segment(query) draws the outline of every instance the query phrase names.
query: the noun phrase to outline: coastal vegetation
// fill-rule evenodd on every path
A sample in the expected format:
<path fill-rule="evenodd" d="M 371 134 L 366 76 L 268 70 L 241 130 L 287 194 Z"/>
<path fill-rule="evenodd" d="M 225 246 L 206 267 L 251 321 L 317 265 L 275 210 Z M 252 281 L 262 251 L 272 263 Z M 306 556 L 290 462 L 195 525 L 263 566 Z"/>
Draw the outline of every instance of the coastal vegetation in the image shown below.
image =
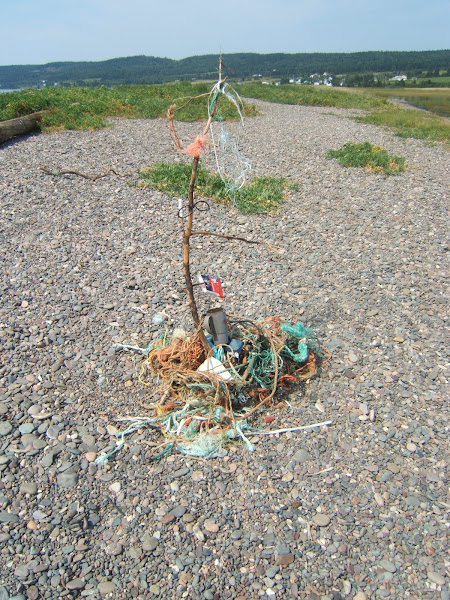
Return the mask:
<path fill-rule="evenodd" d="M 336 158 L 340 165 L 347 167 L 361 167 L 370 172 L 390 174 L 390 175 L 397 174 L 405 169 L 405 159 L 394 155 L 389 155 L 386 149 L 368 142 L 358 143 L 348 142 L 339 149 L 335 150 L 331 150 L 326 154 L 327 158 Z"/>
<path fill-rule="evenodd" d="M 191 121 L 204 119 L 206 98 L 211 87 L 204 83 L 179 82 L 179 83 L 149 86 L 143 85 L 122 85 L 109 88 L 105 86 L 85 87 L 54 87 L 38 90 L 30 89 L 0 94 L 0 120 L 10 119 L 34 112 L 44 110 L 49 111 L 43 116 L 42 129 L 49 131 L 61 129 L 96 129 L 108 126 L 107 117 L 142 118 L 150 118 L 165 117 L 169 106 L 175 102 L 179 108 L 176 115 L 178 120 Z M 233 119 L 238 117 L 237 110 L 225 97 L 222 108 L 224 118 Z M 246 104 L 244 110 L 245 116 L 256 115 L 256 109 L 250 104 Z"/>
<path fill-rule="evenodd" d="M 264 176 L 255 178 L 234 193 L 234 203 L 242 213 L 269 213 L 278 210 L 284 196 L 285 182 L 284 178 Z M 191 165 L 183 162 L 174 163 L 158 163 L 140 172 L 140 181 L 138 185 L 151 187 L 178 197 L 187 197 L 191 175 Z M 223 203 L 231 202 L 224 182 L 218 174 L 212 174 L 206 169 L 198 166 L 196 181 L 196 196 L 214 200 Z"/>
<path fill-rule="evenodd" d="M 76 86 L 66 87 L 54 86 L 41 89 L 28 89 L 0 94 L 0 120 L 5 120 L 45 110 L 40 127 L 47 132 L 63 129 L 97 129 L 111 125 L 109 117 L 140 118 L 150 118 L 165 117 L 169 106 L 175 101 L 179 109 L 176 113 L 176 120 L 195 121 L 204 119 L 210 86 L 207 82 L 179 82 L 160 85 L 132 85 L 80 87 Z M 450 143 L 450 124 L 449 120 L 429 112 L 397 106 L 388 99 L 392 96 L 379 90 L 349 89 L 322 86 L 266 85 L 256 83 L 234 86 L 240 95 L 247 99 L 244 106 L 245 117 L 258 115 L 258 110 L 251 102 L 251 98 L 275 102 L 299 105 L 362 109 L 366 113 L 352 116 L 363 122 L 388 127 L 400 136 Z M 426 94 L 442 107 L 448 106 L 450 96 L 442 90 L 428 90 Z M 224 96 L 221 115 L 228 120 L 239 118 L 236 109 Z M 417 98 L 426 97 L 416 93 Z"/>

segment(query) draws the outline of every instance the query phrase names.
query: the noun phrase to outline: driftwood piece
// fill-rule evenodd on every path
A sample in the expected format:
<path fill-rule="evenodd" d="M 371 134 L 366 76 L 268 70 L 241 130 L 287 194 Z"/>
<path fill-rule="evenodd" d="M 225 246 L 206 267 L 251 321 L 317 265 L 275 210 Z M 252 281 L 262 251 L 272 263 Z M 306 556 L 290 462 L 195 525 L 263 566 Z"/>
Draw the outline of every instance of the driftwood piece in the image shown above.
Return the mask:
<path fill-rule="evenodd" d="M 4 121 L 0 121 L 0 144 L 16 136 L 26 134 L 34 131 L 38 129 L 38 125 L 46 111 L 40 111 L 28 115 Z"/>

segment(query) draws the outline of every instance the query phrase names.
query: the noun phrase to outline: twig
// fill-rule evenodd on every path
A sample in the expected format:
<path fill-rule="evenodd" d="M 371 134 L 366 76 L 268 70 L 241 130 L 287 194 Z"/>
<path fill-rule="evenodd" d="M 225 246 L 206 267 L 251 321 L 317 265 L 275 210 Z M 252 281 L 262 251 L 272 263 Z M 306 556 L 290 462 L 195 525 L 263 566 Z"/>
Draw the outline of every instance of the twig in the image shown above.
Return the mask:
<path fill-rule="evenodd" d="M 242 241 L 249 244 L 255 244 L 264 246 L 270 250 L 278 253 L 282 253 L 283 251 L 267 243 L 256 240 L 249 240 L 245 238 L 237 236 L 232 236 L 223 234 L 215 233 L 208 231 L 203 231 L 193 230 L 190 235 L 199 235 L 212 236 L 221 238 L 229 240 L 235 240 Z"/>
<path fill-rule="evenodd" d="M 56 169 L 58 170 L 51 169 L 47 166 L 43 166 L 38 168 L 49 175 L 55 176 L 59 176 L 63 175 L 68 174 L 76 175 L 81 177 L 92 181 L 96 181 L 109 175 L 114 174 L 122 178 L 127 177 L 132 175 L 132 173 L 122 174 L 118 173 L 113 169 L 108 169 L 104 174 L 90 175 L 84 174 L 78 171 L 74 170 Z"/>
<path fill-rule="evenodd" d="M 252 432 L 253 435 L 271 435 L 280 433 L 293 432 L 318 427 L 331 425 L 333 421 L 324 421 L 326 422 L 317 423 L 309 425 L 291 428 L 277 429 L 279 430 L 262 431 Z"/>

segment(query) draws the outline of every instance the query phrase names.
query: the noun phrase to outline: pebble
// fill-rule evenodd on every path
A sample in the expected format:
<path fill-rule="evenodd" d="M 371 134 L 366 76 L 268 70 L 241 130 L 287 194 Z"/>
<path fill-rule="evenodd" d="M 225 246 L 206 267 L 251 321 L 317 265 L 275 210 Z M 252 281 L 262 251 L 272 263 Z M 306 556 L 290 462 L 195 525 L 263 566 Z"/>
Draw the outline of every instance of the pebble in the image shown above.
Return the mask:
<path fill-rule="evenodd" d="M 384 559 L 379 562 L 380 566 L 385 570 L 391 573 L 395 573 L 397 569 L 396 565 L 391 561 L 386 559 Z"/>
<path fill-rule="evenodd" d="M 445 577 L 440 574 L 433 571 L 428 571 L 427 574 L 428 579 L 434 583 L 435 583 L 440 586 L 445 585 Z"/>
<path fill-rule="evenodd" d="M 326 527 L 330 524 L 331 520 L 329 516 L 325 514 L 319 513 L 315 515 L 314 515 L 312 519 L 314 523 L 320 527 Z"/>
<path fill-rule="evenodd" d="M 101 596 L 107 596 L 112 595 L 115 593 L 116 589 L 114 582 L 110 581 L 103 581 L 98 584 L 98 585 L 97 589 Z"/>
<path fill-rule="evenodd" d="M 81 578 L 75 578 L 75 579 L 68 581 L 66 584 L 67 589 L 71 590 L 75 590 L 84 589 L 85 585 L 86 585 L 85 581 Z"/>
<path fill-rule="evenodd" d="M 57 478 L 57 482 L 59 486 L 70 489 L 75 487 L 77 485 L 79 476 L 77 473 L 67 471 L 62 473 L 58 474 Z"/>
<path fill-rule="evenodd" d="M 23 482 L 20 486 L 20 492 L 23 494 L 27 494 L 34 495 L 37 493 L 38 489 L 37 484 L 34 482 Z"/>
<path fill-rule="evenodd" d="M 240 440 L 232 440 L 216 458 L 203 460 L 176 453 L 151 461 L 164 439 L 156 430 L 143 427 L 124 437 L 124 446 L 102 466 L 95 463 L 96 457 L 117 447 L 117 432 L 128 426 L 116 418 L 152 415 L 160 393 L 157 381 L 143 387 L 138 378 L 142 358 L 133 351 L 114 348 L 115 342 L 142 347 L 174 327 L 193 329 L 184 291 L 177 198 L 134 185 L 140 167 L 158 161 L 190 160 L 174 150 L 165 119 L 111 119 L 111 128 L 95 131 L 69 131 L 29 135 L 0 146 L 0 233 L 3 251 L 0 270 L 0 571 L 5 593 L 49 599 L 64 597 L 184 598 L 304 598 L 330 600 L 400 597 L 446 599 L 445 456 L 449 439 L 441 404 L 446 392 L 446 254 L 448 153 L 441 144 L 429 145 L 353 119 L 361 110 L 259 103 L 261 116 L 226 126 L 252 164 L 252 175 L 282 175 L 292 183 L 279 213 L 271 215 L 242 214 L 230 205 L 210 203 L 210 211 L 195 214 L 195 227 L 265 241 L 282 251 L 195 236 L 192 246 L 192 277 L 206 271 L 223 277 L 227 313 L 255 319 L 273 314 L 311 327 L 333 354 L 316 378 L 281 394 L 274 403 L 251 416 L 252 426 L 268 430 L 332 420 L 332 426 L 265 436 L 248 435 L 256 449 L 250 454 Z M 328 150 L 350 141 L 369 141 L 405 158 L 411 167 L 395 178 L 345 167 L 325 157 Z M 39 168 L 44 166 L 101 174 L 111 168 L 132 175 L 124 178 L 111 174 L 94 182 L 75 175 L 49 176 Z M 199 122 L 176 124 L 182 141 L 198 136 Z M 216 303 L 209 295 L 196 295 L 201 315 Z M 202 164 L 216 171 L 212 152 L 202 155 Z M 152 322 L 155 311 L 164 316 L 164 322 Z"/>
<path fill-rule="evenodd" d="M 7 436 L 13 429 L 13 425 L 8 421 L 0 421 L 0 436 Z"/>

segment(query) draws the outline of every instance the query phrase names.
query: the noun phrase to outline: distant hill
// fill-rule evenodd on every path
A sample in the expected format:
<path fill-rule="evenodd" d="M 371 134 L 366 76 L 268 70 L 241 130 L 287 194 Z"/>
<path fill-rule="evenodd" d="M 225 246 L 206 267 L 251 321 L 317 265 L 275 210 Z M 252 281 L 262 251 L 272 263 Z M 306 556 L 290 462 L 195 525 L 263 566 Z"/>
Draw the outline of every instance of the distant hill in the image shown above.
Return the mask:
<path fill-rule="evenodd" d="M 179 60 L 145 56 L 136 56 L 96 62 L 58 62 L 41 65 L 22 65 L 0 66 L 0 88 L 9 88 L 38 87 L 44 85 L 80 85 L 149 84 L 169 82 L 177 80 L 214 79 L 217 75 L 218 55 L 204 55 L 190 57 Z M 279 78 L 307 76 L 313 73 L 347 74 L 354 73 L 406 73 L 410 76 L 424 72 L 431 73 L 450 69 L 450 50 L 433 50 L 431 51 L 374 51 L 351 53 L 331 53 L 267 54 L 245 53 L 228 54 L 223 56 L 227 74 L 233 79 L 248 79 L 255 75 Z"/>

